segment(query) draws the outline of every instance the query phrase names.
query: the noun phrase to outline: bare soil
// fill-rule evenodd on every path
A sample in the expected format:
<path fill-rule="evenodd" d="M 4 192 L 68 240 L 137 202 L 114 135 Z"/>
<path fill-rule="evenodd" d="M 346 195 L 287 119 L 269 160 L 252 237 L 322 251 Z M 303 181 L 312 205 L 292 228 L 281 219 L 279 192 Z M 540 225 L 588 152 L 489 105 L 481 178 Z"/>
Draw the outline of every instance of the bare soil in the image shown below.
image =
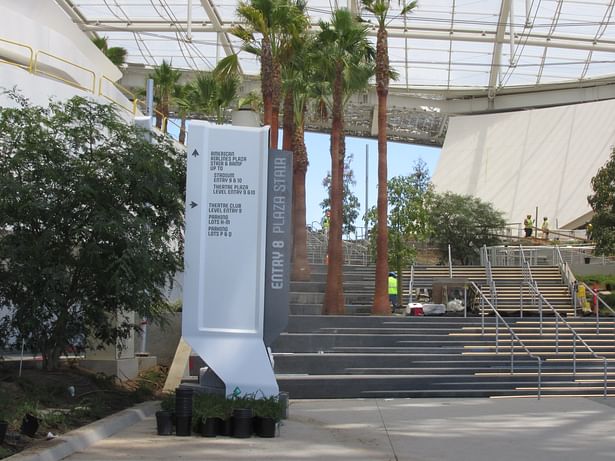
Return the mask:
<path fill-rule="evenodd" d="M 148 399 L 156 398 L 166 375 L 166 370 L 160 368 L 152 369 L 133 381 L 116 384 L 114 379 L 84 371 L 76 367 L 67 367 L 54 371 L 44 371 L 36 367 L 36 363 L 30 363 L 24 368 L 20 378 L 18 368 L 14 363 L 0 364 L 0 419 L 9 422 L 8 431 L 4 441 L 0 446 L 0 458 L 10 456 L 33 444 L 40 443 L 50 437 L 60 435 Z M 33 437 L 22 434 L 21 429 L 23 419 L 26 414 L 31 414 L 39 420 L 39 427 Z"/>

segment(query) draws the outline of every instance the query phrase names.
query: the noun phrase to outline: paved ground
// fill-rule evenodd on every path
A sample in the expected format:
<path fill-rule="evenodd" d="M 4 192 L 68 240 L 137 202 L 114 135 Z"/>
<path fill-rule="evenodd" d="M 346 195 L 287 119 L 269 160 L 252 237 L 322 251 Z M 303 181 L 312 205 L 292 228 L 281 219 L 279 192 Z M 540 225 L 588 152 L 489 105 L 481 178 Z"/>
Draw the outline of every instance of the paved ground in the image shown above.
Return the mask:
<path fill-rule="evenodd" d="M 291 401 L 290 417 L 281 428 L 281 436 L 274 439 L 248 439 L 185 437 L 160 437 L 155 434 L 155 419 L 151 417 L 66 459 L 73 461 L 132 460 L 325 460 L 482 461 L 597 461 L 615 459 L 615 410 L 609 400 L 579 398 L 540 399 L 395 399 Z"/>

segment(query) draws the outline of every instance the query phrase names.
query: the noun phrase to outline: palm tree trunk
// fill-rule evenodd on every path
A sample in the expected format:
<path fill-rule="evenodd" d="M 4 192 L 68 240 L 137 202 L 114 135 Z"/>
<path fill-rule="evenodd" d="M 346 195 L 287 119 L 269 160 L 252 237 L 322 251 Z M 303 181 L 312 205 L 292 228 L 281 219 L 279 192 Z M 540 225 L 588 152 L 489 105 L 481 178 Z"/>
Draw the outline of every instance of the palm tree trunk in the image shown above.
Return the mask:
<path fill-rule="evenodd" d="M 264 114 L 264 124 L 271 126 L 272 120 L 272 77 L 273 69 L 271 45 L 266 35 L 262 40 L 261 69 L 261 89 L 263 98 Z"/>
<path fill-rule="evenodd" d="M 169 112 L 169 95 L 168 91 L 163 92 L 162 103 L 162 113 L 164 118 L 162 122 L 162 129 L 165 134 L 167 131 Z"/>
<path fill-rule="evenodd" d="M 387 50 L 386 30 L 380 26 L 378 33 L 377 42 L 376 69 L 378 104 L 378 184 L 377 207 L 376 271 L 374 300 L 372 307 L 372 313 L 378 315 L 390 314 L 388 295 L 388 224 L 387 169 L 387 108 L 388 86 L 388 74 L 389 70 Z"/>
<path fill-rule="evenodd" d="M 344 299 L 342 266 L 343 262 L 342 234 L 343 218 L 343 161 L 340 150 L 341 135 L 344 127 L 342 102 L 343 96 L 343 65 L 338 63 L 334 82 L 333 93 L 331 147 L 331 194 L 330 198 L 331 208 L 328 248 L 328 264 L 327 281 L 323 309 L 323 314 L 344 314 Z"/>
<path fill-rule="evenodd" d="M 285 95 L 284 103 L 283 122 L 283 140 L 282 149 L 287 150 L 293 150 L 294 122 L 294 111 L 293 94 L 291 91 L 287 91 Z"/>
<path fill-rule="evenodd" d="M 280 66 L 279 62 L 274 61 L 272 68 L 272 92 L 271 99 L 272 101 L 271 114 L 270 148 L 278 149 L 279 127 L 279 114 L 281 94 L 281 83 Z"/>
<path fill-rule="evenodd" d="M 307 255 L 306 205 L 305 192 L 305 181 L 308 165 L 308 160 L 304 137 L 304 128 L 303 123 L 297 123 L 293 137 L 293 249 L 292 258 L 293 262 L 292 267 L 291 279 L 299 281 L 309 281 L 311 276 Z"/>
<path fill-rule="evenodd" d="M 186 115 L 182 115 L 181 119 L 181 123 L 179 135 L 179 139 L 178 140 L 180 144 L 185 144 L 186 134 Z"/>
<path fill-rule="evenodd" d="M 155 124 L 158 129 L 162 129 L 162 106 L 159 102 L 156 106 L 155 111 Z"/>

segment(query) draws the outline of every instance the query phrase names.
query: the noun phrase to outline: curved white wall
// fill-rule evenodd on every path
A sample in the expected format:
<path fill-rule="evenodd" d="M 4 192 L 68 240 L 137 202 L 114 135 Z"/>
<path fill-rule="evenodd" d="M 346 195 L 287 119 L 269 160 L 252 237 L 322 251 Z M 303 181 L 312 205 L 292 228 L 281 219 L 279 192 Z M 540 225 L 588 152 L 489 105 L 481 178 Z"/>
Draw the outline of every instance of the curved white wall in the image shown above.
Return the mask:
<path fill-rule="evenodd" d="M 539 207 L 539 220 L 548 215 L 552 227 L 575 227 L 584 223 L 591 210 L 587 202 L 587 196 L 592 193 L 590 181 L 601 166 L 605 164 L 615 143 L 615 126 L 612 122 L 612 115 L 615 111 L 615 100 L 517 112 L 472 116 L 462 116 L 451 118 L 446 138 L 433 179 L 436 189 L 474 196 L 493 203 L 496 208 L 503 211 L 508 222 L 521 222 L 527 213 L 534 215 L 535 207 Z"/>
<path fill-rule="evenodd" d="M 88 36 L 77 27 L 55 2 L 44 0 L 14 0 L 0 4 L 0 38 L 7 39 L 29 45 L 36 50 L 43 50 L 63 58 L 71 62 L 87 68 L 95 72 L 98 77 L 104 75 L 114 81 L 120 80 L 122 74 L 91 41 Z M 0 52 L 3 47 L 13 51 L 19 49 L 0 42 Z M 73 72 L 78 76 L 82 74 L 66 65 L 66 71 Z"/>

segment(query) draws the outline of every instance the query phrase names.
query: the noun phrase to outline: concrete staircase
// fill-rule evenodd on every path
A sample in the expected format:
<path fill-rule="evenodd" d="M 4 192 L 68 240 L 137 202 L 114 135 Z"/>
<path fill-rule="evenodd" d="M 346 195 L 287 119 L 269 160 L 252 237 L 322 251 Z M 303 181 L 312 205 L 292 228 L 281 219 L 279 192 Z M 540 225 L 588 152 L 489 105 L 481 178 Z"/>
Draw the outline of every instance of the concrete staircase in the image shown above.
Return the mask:
<path fill-rule="evenodd" d="M 502 315 L 513 316 L 537 314 L 538 308 L 530 290 L 527 286 L 523 286 L 523 275 L 521 267 L 515 266 L 493 266 L 492 275 L 496 287 L 497 309 Z M 532 276 L 547 301 L 563 315 L 574 315 L 574 309 L 570 292 L 567 286 L 563 281 L 558 266 L 533 266 L 532 271 Z M 431 288 L 435 280 L 451 278 L 451 272 L 447 266 L 414 266 L 413 288 Z M 465 279 L 482 287 L 487 284 L 487 277 L 484 266 L 454 266 L 452 270 L 452 278 Z M 410 271 L 404 271 L 404 276 L 407 281 L 410 277 Z M 496 302 L 489 293 L 487 297 L 495 306 Z M 409 286 L 404 291 L 405 296 L 409 296 Z M 523 304 L 523 314 L 521 308 Z"/>
<path fill-rule="evenodd" d="M 515 375 L 510 373 L 510 337 L 500 324 L 497 353 L 496 346 L 495 319 L 485 319 L 485 335 L 481 335 L 481 318 L 428 317 L 292 316 L 287 331 L 274 344 L 275 371 L 281 390 L 288 391 L 293 398 L 423 397 L 482 397 L 505 396 L 521 397 L 536 396 L 538 384 L 537 361 L 531 358 L 518 346 L 514 347 Z M 535 320 L 509 318 L 510 323 L 530 349 L 542 358 L 542 395 L 602 395 L 603 362 L 593 357 L 579 345 L 577 349 L 576 377 L 572 372 L 571 336 L 561 327 L 559 352 L 555 352 L 554 327 L 543 327 L 543 335 L 538 334 Z M 602 326 L 602 335 L 596 335 L 594 319 L 578 319 L 575 326 L 595 351 L 608 357 L 615 356 L 614 326 Z"/>
<path fill-rule="evenodd" d="M 327 265 L 321 264 L 311 264 L 311 280 L 307 282 L 290 282 L 290 315 L 321 315 L 326 283 Z M 374 289 L 374 268 L 370 266 L 349 265 L 344 267 L 344 286 L 346 313 L 353 315 L 366 315 L 370 313 Z"/>
<path fill-rule="evenodd" d="M 343 241 L 344 264 L 352 266 L 366 266 L 371 262 L 371 257 L 368 243 L 364 240 L 359 239 L 355 240 L 349 239 Z M 307 253 L 308 261 L 312 264 L 325 264 L 328 244 L 328 237 L 324 232 L 316 230 L 308 230 L 307 239 Z"/>

